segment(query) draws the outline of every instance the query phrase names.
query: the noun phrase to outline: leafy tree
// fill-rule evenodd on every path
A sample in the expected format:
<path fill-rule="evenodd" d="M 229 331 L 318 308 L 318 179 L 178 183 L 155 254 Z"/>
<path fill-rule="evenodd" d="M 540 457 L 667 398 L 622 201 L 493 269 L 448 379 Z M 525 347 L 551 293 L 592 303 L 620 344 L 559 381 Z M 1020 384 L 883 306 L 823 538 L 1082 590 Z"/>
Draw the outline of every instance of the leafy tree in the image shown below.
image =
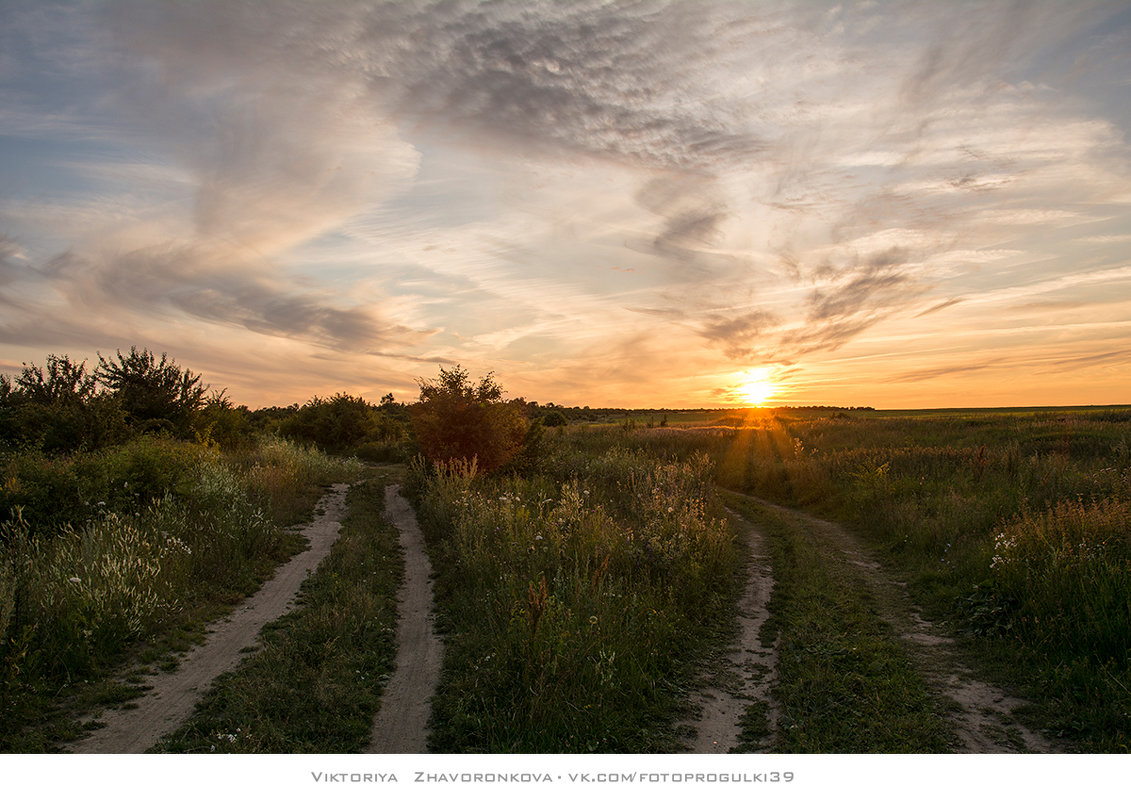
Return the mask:
<path fill-rule="evenodd" d="M 114 400 L 96 391 L 96 378 L 86 371 L 86 363 L 72 361 L 68 356 L 47 356 L 46 367 L 25 363 L 14 385 L 5 377 L 0 393 L 3 397 L 3 430 L 0 437 L 10 444 L 30 445 L 51 453 L 67 453 L 86 448 L 97 448 L 121 440 L 124 435 L 124 426 L 120 410 Z"/>
<path fill-rule="evenodd" d="M 47 357 L 46 370 L 33 364 L 24 363 L 22 373 L 16 381 L 16 386 L 25 399 L 31 402 L 46 405 L 57 403 L 80 405 L 92 397 L 96 387 L 96 378 L 86 372 L 86 362 L 75 363 L 67 356 L 58 356 L 52 354 Z"/>
<path fill-rule="evenodd" d="M 107 359 L 99 354 L 99 366 L 95 374 L 98 381 L 111 391 L 129 420 L 143 429 L 170 428 L 182 437 L 190 434 L 195 415 L 204 404 L 207 387 L 201 384 L 201 376 L 181 368 L 163 352 L 159 359 L 147 349 L 139 350 L 132 346 L 129 354 L 124 356 L 119 349 L 115 360 Z"/>
<path fill-rule="evenodd" d="M 359 396 L 355 397 L 345 393 L 337 393 L 332 398 L 326 399 L 315 397 L 298 410 L 289 418 L 280 423 L 279 434 L 311 442 L 328 451 L 341 451 L 358 445 L 375 434 L 379 423 L 378 416 L 372 406 Z"/>
<path fill-rule="evenodd" d="M 553 427 L 562 427 L 568 425 L 568 420 L 561 411 L 555 409 L 545 414 L 541 419 L 542 426 Z"/>
<path fill-rule="evenodd" d="M 503 401 L 503 389 L 495 382 L 491 372 L 474 385 L 470 380 L 468 372 L 458 365 L 450 371 L 441 367 L 439 378 L 433 381 L 420 380 L 420 401 L 412 410 L 413 427 L 422 454 L 432 462 L 446 462 L 459 459 L 476 460 L 480 470 L 489 472 L 504 466 L 521 451 L 529 426 L 525 412 L 526 404 L 523 400 Z"/>
<path fill-rule="evenodd" d="M 196 432 L 202 441 L 210 441 L 220 446 L 223 450 L 230 451 L 250 446 L 254 438 L 249 409 L 244 405 L 236 407 L 223 391 L 219 392 L 213 391 L 197 415 Z"/>

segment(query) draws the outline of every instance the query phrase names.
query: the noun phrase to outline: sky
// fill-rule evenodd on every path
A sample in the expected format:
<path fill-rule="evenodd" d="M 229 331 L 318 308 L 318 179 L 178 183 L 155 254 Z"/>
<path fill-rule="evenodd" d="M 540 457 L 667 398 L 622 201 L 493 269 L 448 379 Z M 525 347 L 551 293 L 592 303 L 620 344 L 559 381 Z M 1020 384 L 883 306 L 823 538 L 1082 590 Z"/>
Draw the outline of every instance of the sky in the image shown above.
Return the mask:
<path fill-rule="evenodd" d="M 419 382 L 459 363 L 475 378 L 492 372 L 509 396 L 568 405 L 695 408 L 746 404 L 751 381 L 773 389 L 769 403 L 920 408 L 1131 403 L 1131 2 L 828 2 L 531 0 L 400 2 L 201 0 L 197 2 L 0 0 L 0 373 L 54 353 L 90 362 L 136 345 L 167 354 L 239 404 L 284 405 L 339 392 L 414 401 Z"/>

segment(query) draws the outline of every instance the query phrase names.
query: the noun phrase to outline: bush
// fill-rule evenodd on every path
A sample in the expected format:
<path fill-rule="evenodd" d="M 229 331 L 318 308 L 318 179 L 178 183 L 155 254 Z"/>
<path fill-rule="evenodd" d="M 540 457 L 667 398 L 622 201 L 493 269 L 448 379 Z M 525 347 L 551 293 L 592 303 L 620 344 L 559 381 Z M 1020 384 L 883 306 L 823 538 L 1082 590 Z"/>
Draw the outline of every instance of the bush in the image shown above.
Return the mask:
<path fill-rule="evenodd" d="M 201 382 L 201 376 L 179 367 L 163 352 L 159 359 L 146 349 L 140 350 L 132 346 L 127 356 L 117 351 L 116 360 L 109 360 L 99 354 L 99 366 L 95 374 L 97 381 L 110 390 L 121 406 L 129 421 L 143 430 L 169 430 L 180 436 L 189 436 L 196 413 L 203 406 L 207 389 Z"/>
<path fill-rule="evenodd" d="M 375 408 L 361 397 L 356 397 L 343 393 L 339 393 L 328 399 L 315 397 L 279 424 L 278 431 L 281 435 L 314 444 L 327 451 L 341 453 L 358 447 L 367 442 L 380 442 L 387 445 L 396 444 L 402 437 L 402 425 L 383 409 Z"/>
<path fill-rule="evenodd" d="M 491 472 L 505 465 L 521 452 L 529 427 L 523 400 L 502 401 L 503 390 L 488 373 L 476 386 L 470 382 L 468 372 L 457 366 L 451 370 L 440 369 L 440 378 L 435 381 L 421 381 L 420 399 L 412 414 L 413 427 L 422 454 L 432 463 L 446 463 L 460 460 L 476 462 L 481 472 Z"/>
<path fill-rule="evenodd" d="M 86 373 L 85 362 L 75 363 L 68 356 L 48 355 L 45 367 L 25 363 L 14 385 L 5 375 L 0 384 L 0 441 L 12 446 L 36 448 L 48 453 L 57 454 L 102 447 L 123 440 L 126 434 L 124 417 L 115 399 L 103 393 L 96 392 L 96 378 Z"/>

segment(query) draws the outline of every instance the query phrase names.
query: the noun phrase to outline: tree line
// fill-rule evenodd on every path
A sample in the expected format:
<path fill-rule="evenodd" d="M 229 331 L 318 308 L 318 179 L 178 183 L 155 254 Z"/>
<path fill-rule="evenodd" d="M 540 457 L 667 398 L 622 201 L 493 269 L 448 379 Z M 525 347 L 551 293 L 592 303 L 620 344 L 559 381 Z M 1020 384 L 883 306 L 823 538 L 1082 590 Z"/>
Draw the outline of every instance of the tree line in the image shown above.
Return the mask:
<path fill-rule="evenodd" d="M 377 404 L 344 392 L 285 407 L 274 406 L 255 410 L 235 405 L 225 394 L 204 383 L 202 376 L 179 365 L 166 354 L 133 347 L 109 357 L 100 354 L 94 367 L 65 355 L 48 355 L 45 364 L 25 363 L 17 376 L 0 375 L 0 454 L 33 451 L 51 455 L 69 455 L 118 445 L 145 434 L 206 443 L 228 451 L 252 444 L 259 435 L 270 434 L 317 446 L 330 453 L 356 456 L 377 461 L 407 460 L 418 452 L 430 461 L 474 460 L 481 471 L 494 471 L 529 453 L 540 441 L 541 419 L 548 416 L 550 425 L 565 424 L 553 407 L 542 409 L 521 399 L 507 400 L 492 373 L 474 382 L 464 367 L 441 368 L 437 379 L 419 379 L 419 398 L 411 404 L 399 403 L 389 392 Z"/>

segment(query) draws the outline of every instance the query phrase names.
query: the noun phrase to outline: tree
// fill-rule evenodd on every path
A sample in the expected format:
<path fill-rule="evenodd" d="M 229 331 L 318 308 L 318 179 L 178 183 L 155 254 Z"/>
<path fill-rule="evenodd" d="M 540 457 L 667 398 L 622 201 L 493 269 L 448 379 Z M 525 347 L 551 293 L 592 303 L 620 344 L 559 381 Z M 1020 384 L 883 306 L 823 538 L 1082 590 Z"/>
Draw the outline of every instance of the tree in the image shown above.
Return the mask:
<path fill-rule="evenodd" d="M 0 439 L 8 443 L 36 447 L 50 453 L 67 453 L 86 448 L 97 448 L 118 440 L 124 435 L 124 427 L 119 408 L 114 400 L 96 391 L 96 378 L 86 372 L 86 363 L 72 361 L 69 356 L 50 354 L 44 368 L 27 362 L 13 384 L 5 376 L 0 389 L 3 409 L 0 413 Z"/>
<path fill-rule="evenodd" d="M 541 418 L 542 425 L 549 427 L 563 427 L 568 425 L 568 420 L 562 412 L 556 409 L 553 409 Z"/>
<path fill-rule="evenodd" d="M 201 376 L 180 367 L 163 352 L 159 359 L 147 349 L 139 350 L 132 346 L 129 354 L 124 356 L 119 349 L 115 360 L 108 360 L 99 353 L 99 364 L 95 376 L 117 399 L 128 420 L 144 429 L 171 428 L 179 435 L 186 436 L 190 433 L 195 415 L 203 405 L 208 387 L 201 384 Z"/>
<path fill-rule="evenodd" d="M 450 370 L 441 368 L 439 378 L 433 381 L 420 380 L 419 403 L 412 409 L 412 423 L 421 453 L 432 462 L 475 459 L 480 471 L 491 472 L 505 465 L 521 451 L 529 426 L 525 413 L 526 403 L 521 400 L 503 401 L 503 389 L 495 382 L 492 372 L 473 385 L 466 370 L 458 365 Z"/>
<path fill-rule="evenodd" d="M 337 393 L 332 398 L 324 399 L 316 396 L 295 412 L 293 416 L 280 423 L 279 434 L 311 442 L 328 451 L 341 451 L 358 445 L 372 436 L 378 427 L 378 416 L 372 406 L 361 397 L 356 397 L 343 393 Z"/>
<path fill-rule="evenodd" d="M 28 401 L 45 405 L 56 403 L 80 405 L 92 397 L 96 386 L 95 376 L 86 373 L 86 362 L 75 363 L 67 356 L 59 356 L 52 354 L 47 357 L 46 370 L 33 364 L 24 363 L 22 373 L 16 381 L 17 389 Z"/>

